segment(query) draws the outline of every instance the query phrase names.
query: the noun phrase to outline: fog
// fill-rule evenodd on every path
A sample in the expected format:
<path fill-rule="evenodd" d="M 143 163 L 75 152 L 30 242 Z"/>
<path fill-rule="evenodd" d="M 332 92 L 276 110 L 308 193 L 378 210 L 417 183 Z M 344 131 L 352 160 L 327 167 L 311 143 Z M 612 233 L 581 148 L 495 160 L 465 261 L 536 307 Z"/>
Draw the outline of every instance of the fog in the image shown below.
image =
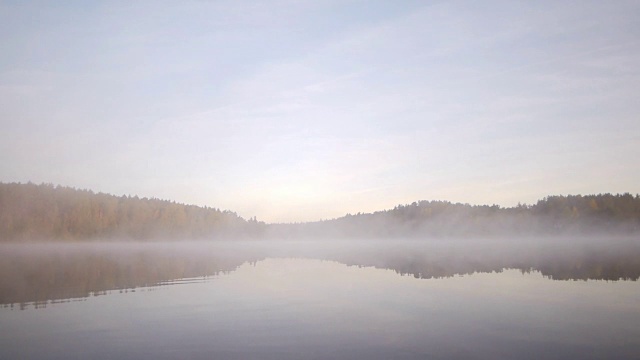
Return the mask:
<path fill-rule="evenodd" d="M 464 358 L 629 358 L 640 353 L 640 168 L 640 120 L 640 52 L 639 1 L 604 2 L 324 1 L 50 2 L 0 1 L 0 267 L 0 359 L 83 358 L 237 358 L 459 359 Z"/>
<path fill-rule="evenodd" d="M 4 244 L 0 245 L 0 303 L 4 305 L 14 304 L 44 306 L 49 302 L 98 295 L 113 291 L 126 291 L 142 287 L 156 286 L 179 279 L 192 278 L 205 278 L 232 271 L 243 264 L 271 258 L 304 258 L 336 261 L 351 266 L 381 268 L 422 279 L 449 277 L 484 272 L 500 272 L 506 269 L 517 269 L 523 272 L 538 272 L 552 280 L 637 280 L 640 276 L 640 243 L 634 238 L 583 238 L 557 237 L 553 238 L 468 239 L 442 239 L 431 241 L 408 239 L 379 240 L 373 239 L 333 239 L 300 241 L 276 240 L 219 241 L 215 242 L 189 241 L 155 242 L 151 243 L 135 242 L 54 243 Z"/>

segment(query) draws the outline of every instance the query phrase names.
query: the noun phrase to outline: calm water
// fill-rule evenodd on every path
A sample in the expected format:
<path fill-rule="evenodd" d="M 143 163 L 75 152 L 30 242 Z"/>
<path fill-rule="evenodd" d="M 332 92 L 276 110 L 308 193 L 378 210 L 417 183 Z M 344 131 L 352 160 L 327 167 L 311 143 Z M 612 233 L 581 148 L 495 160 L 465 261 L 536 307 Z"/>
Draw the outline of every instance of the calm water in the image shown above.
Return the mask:
<path fill-rule="evenodd" d="M 640 287 L 637 281 L 639 255 L 637 246 L 604 249 L 598 247 L 569 252 L 568 248 L 555 246 L 505 248 L 433 246 L 412 243 L 336 244 L 268 244 L 262 243 L 201 245 L 197 244 L 111 244 L 79 246 L 59 245 L 8 246 L 1 247 L 0 284 L 0 359 L 138 358 L 295 359 L 302 358 L 423 359 L 568 358 L 637 359 L 640 353 Z"/>

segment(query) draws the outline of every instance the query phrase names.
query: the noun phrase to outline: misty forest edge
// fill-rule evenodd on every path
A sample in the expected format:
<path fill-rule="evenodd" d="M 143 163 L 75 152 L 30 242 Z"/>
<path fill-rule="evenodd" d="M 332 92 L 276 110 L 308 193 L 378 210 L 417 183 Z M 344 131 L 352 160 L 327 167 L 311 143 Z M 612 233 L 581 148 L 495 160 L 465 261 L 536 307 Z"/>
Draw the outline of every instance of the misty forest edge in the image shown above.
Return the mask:
<path fill-rule="evenodd" d="M 259 238 L 390 238 L 465 237 L 579 235 L 640 235 L 640 195 L 620 194 L 549 196 L 532 205 L 522 205 L 507 207 L 453 203 L 446 201 L 420 201 L 373 213 L 348 214 L 340 218 L 303 223 L 281 224 L 267 224 L 253 218 L 246 220 L 232 211 L 182 204 L 165 200 L 112 195 L 50 184 L 16 183 L 0 183 L 0 242 L 59 240 L 63 241 L 124 239 L 140 240 Z"/>

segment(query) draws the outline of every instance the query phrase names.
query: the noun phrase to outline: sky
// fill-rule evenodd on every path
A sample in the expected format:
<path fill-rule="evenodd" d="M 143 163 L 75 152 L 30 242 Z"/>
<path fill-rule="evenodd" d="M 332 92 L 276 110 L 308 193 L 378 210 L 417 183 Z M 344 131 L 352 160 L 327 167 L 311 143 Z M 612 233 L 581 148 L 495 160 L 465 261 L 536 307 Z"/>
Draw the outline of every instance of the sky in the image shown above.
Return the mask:
<path fill-rule="evenodd" d="M 512 206 L 559 194 L 640 193 L 640 1 L 304 1 L 10 1 L 0 1 L 0 182 L 51 183 L 119 195 L 136 195 L 231 210 L 267 222 L 292 222 L 334 218 L 350 213 L 378 211 L 419 200 L 446 200 L 455 202 Z"/>

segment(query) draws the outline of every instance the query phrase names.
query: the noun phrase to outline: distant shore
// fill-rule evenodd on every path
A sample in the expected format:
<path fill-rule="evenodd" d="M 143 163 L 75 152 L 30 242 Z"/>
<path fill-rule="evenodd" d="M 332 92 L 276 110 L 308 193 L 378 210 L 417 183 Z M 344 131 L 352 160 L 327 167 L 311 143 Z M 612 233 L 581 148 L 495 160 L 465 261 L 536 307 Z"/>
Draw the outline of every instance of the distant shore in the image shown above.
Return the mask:
<path fill-rule="evenodd" d="M 497 205 L 473 205 L 443 201 L 419 201 L 372 213 L 348 214 L 337 219 L 291 224 L 267 224 L 254 218 L 247 220 L 231 211 L 177 203 L 165 200 L 112 195 L 47 184 L 0 183 L 0 240 L 4 242 L 25 241 L 82 241 L 94 239 L 168 240 L 179 239 L 246 239 L 250 238 L 293 239 L 316 238 L 420 238 L 532 236 L 632 236 L 640 234 L 640 195 L 612 194 L 549 196 L 532 205 L 520 205 L 513 207 L 501 207 Z"/>

